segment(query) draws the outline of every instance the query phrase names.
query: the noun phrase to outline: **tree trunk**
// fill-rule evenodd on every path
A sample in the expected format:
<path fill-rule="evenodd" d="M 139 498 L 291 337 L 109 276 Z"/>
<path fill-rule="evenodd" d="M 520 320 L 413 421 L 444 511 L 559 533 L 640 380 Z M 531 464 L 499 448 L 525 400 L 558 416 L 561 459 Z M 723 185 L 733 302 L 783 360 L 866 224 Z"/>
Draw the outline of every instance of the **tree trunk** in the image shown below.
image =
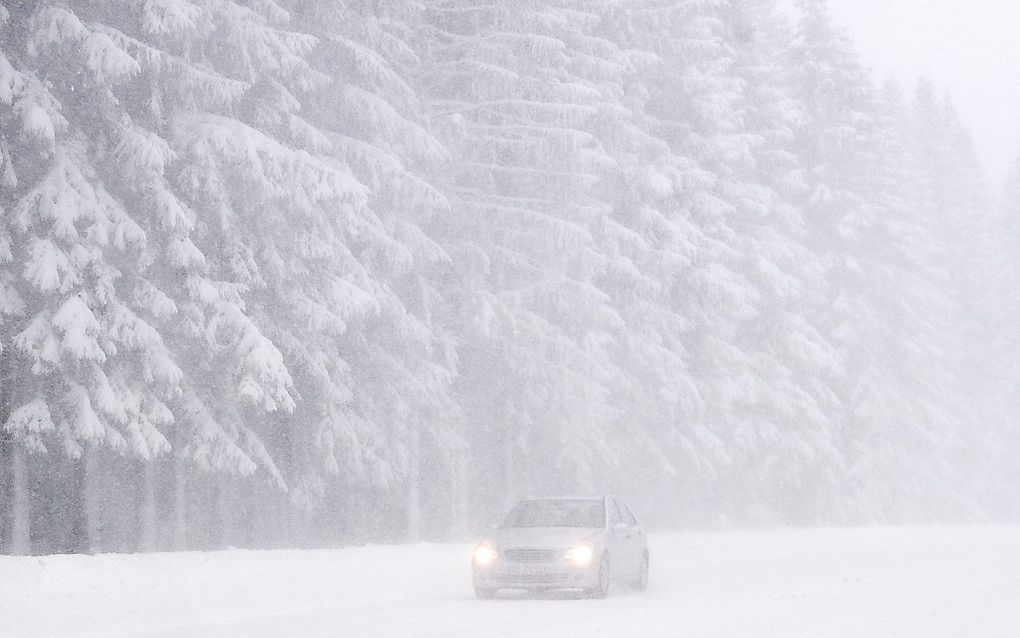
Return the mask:
<path fill-rule="evenodd" d="M 146 552 L 153 552 L 159 549 L 157 517 L 156 490 L 157 459 L 151 459 L 148 461 L 144 461 L 142 466 L 143 478 L 140 520 L 141 524 L 141 551 Z"/>
<path fill-rule="evenodd" d="M 187 478 L 185 460 L 178 454 L 173 455 L 173 549 L 180 552 L 187 548 L 187 537 L 186 498 Z"/>
<path fill-rule="evenodd" d="M 11 535 L 8 549 L 9 553 L 16 555 L 28 555 L 31 550 L 30 527 L 30 497 L 28 485 L 28 469 L 25 451 L 18 443 L 12 441 L 11 450 L 11 460 L 13 491 L 12 498 L 11 529 Z"/>
<path fill-rule="evenodd" d="M 467 472 L 467 463 L 459 451 L 452 464 L 452 481 L 453 487 L 451 497 L 451 505 L 452 511 L 450 532 L 453 539 L 460 540 L 468 535 L 468 505 Z"/>
<path fill-rule="evenodd" d="M 89 553 L 96 553 L 102 549 L 102 507 L 100 473 L 100 466 L 97 450 L 88 447 L 83 454 L 83 460 L 84 480 L 82 486 L 85 523 L 85 550 Z"/>
<path fill-rule="evenodd" d="M 0 459 L 5 447 L 9 452 L 11 472 L 10 477 L 12 491 L 10 495 L 10 535 L 6 549 L 8 553 L 16 555 L 28 555 L 31 551 L 31 496 L 29 488 L 29 477 L 27 453 L 12 432 L 0 431 Z M 19 385 L 14 350 L 6 348 L 0 361 L 0 377 L 5 377 L 0 386 L 0 425 L 6 423 L 11 413 L 17 406 L 17 393 Z"/>
<path fill-rule="evenodd" d="M 213 476 L 214 492 L 216 531 L 217 535 L 215 541 L 218 549 L 224 549 L 232 546 L 233 533 L 229 478 L 221 476 Z"/>
<path fill-rule="evenodd" d="M 306 528 L 303 524 L 302 517 L 304 511 L 291 496 L 292 492 L 288 488 L 282 495 L 280 501 L 285 509 L 285 526 L 283 542 L 295 547 L 305 547 L 309 538 Z M 297 460 L 302 458 L 301 440 L 297 433 L 292 430 L 282 430 L 286 440 L 286 445 L 281 448 L 287 451 L 285 476 L 290 488 L 298 484 L 300 471 Z"/>
<path fill-rule="evenodd" d="M 412 419 L 409 444 L 410 461 L 408 481 L 407 506 L 407 540 L 414 542 L 421 540 L 421 485 L 420 470 L 421 443 L 420 422 L 416 419 Z"/>
<path fill-rule="evenodd" d="M 506 430 L 503 449 L 503 485 L 501 486 L 504 491 L 503 496 L 504 501 L 502 510 L 507 511 L 516 503 L 517 497 L 517 478 L 514 447 L 515 447 L 514 437 L 509 430 Z M 513 414 L 512 410 L 508 410 L 507 415 Z"/>

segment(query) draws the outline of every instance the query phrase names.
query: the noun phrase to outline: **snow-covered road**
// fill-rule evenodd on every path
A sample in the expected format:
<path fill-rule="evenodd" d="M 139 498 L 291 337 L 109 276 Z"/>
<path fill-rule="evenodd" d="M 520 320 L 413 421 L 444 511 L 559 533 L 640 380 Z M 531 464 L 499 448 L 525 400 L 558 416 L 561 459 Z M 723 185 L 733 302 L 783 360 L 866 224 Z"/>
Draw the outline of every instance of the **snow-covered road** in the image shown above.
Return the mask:
<path fill-rule="evenodd" d="M 471 591 L 467 564 L 470 549 L 463 545 L 376 546 L 318 551 L 233 551 L 204 553 L 0 558 L 0 635 L 4 638 L 174 638 L 189 637 L 248 638 L 573 637 L 793 636 L 1020 637 L 1020 527 L 930 527 L 914 528 L 831 529 L 653 535 L 650 591 L 639 594 L 616 587 L 607 600 L 557 599 L 476 601 Z"/>

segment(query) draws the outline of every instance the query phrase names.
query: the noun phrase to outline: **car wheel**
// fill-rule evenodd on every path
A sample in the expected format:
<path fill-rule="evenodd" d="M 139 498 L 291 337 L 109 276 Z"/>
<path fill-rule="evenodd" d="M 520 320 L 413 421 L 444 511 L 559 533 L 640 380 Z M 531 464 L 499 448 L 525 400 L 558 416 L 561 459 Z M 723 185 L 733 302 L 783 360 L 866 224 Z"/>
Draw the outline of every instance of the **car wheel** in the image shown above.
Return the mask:
<path fill-rule="evenodd" d="M 599 599 L 603 599 L 607 597 L 609 589 L 611 572 L 609 556 L 604 554 L 600 560 L 598 578 L 598 585 L 594 588 L 588 590 L 588 594 L 590 598 Z"/>
<path fill-rule="evenodd" d="M 649 565 L 649 558 L 647 554 L 643 558 L 641 568 L 636 579 L 633 583 L 633 589 L 640 591 L 645 591 L 648 585 Z"/>
<path fill-rule="evenodd" d="M 487 600 L 495 598 L 496 591 L 495 589 L 485 588 L 477 588 L 476 586 L 475 591 L 476 598 L 483 600 Z"/>

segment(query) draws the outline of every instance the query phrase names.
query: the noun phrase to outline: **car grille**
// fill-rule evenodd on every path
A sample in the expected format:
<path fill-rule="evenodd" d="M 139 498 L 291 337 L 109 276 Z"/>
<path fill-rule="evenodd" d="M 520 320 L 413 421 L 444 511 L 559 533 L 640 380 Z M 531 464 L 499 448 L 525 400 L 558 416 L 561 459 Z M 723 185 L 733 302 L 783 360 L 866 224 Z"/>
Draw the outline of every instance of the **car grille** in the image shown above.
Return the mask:
<path fill-rule="evenodd" d="M 567 574 L 507 574 L 500 579 L 510 584 L 559 584 L 566 582 Z"/>
<path fill-rule="evenodd" d="M 505 550 L 503 553 L 507 561 L 517 563 L 547 563 L 554 562 L 557 557 L 557 551 L 553 549 L 529 548 L 514 548 Z"/>

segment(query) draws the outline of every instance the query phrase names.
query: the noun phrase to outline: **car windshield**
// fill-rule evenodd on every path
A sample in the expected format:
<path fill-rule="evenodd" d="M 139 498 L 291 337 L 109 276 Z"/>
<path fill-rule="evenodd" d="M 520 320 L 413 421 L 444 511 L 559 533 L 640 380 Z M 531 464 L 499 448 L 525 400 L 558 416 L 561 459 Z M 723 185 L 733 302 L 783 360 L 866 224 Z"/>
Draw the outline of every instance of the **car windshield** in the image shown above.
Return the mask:
<path fill-rule="evenodd" d="M 576 500 L 534 500 L 521 502 L 509 513 L 503 525 L 504 528 L 555 527 L 568 527 L 591 528 L 603 527 L 605 523 L 605 511 L 604 504 L 601 500 L 580 499 Z"/>

